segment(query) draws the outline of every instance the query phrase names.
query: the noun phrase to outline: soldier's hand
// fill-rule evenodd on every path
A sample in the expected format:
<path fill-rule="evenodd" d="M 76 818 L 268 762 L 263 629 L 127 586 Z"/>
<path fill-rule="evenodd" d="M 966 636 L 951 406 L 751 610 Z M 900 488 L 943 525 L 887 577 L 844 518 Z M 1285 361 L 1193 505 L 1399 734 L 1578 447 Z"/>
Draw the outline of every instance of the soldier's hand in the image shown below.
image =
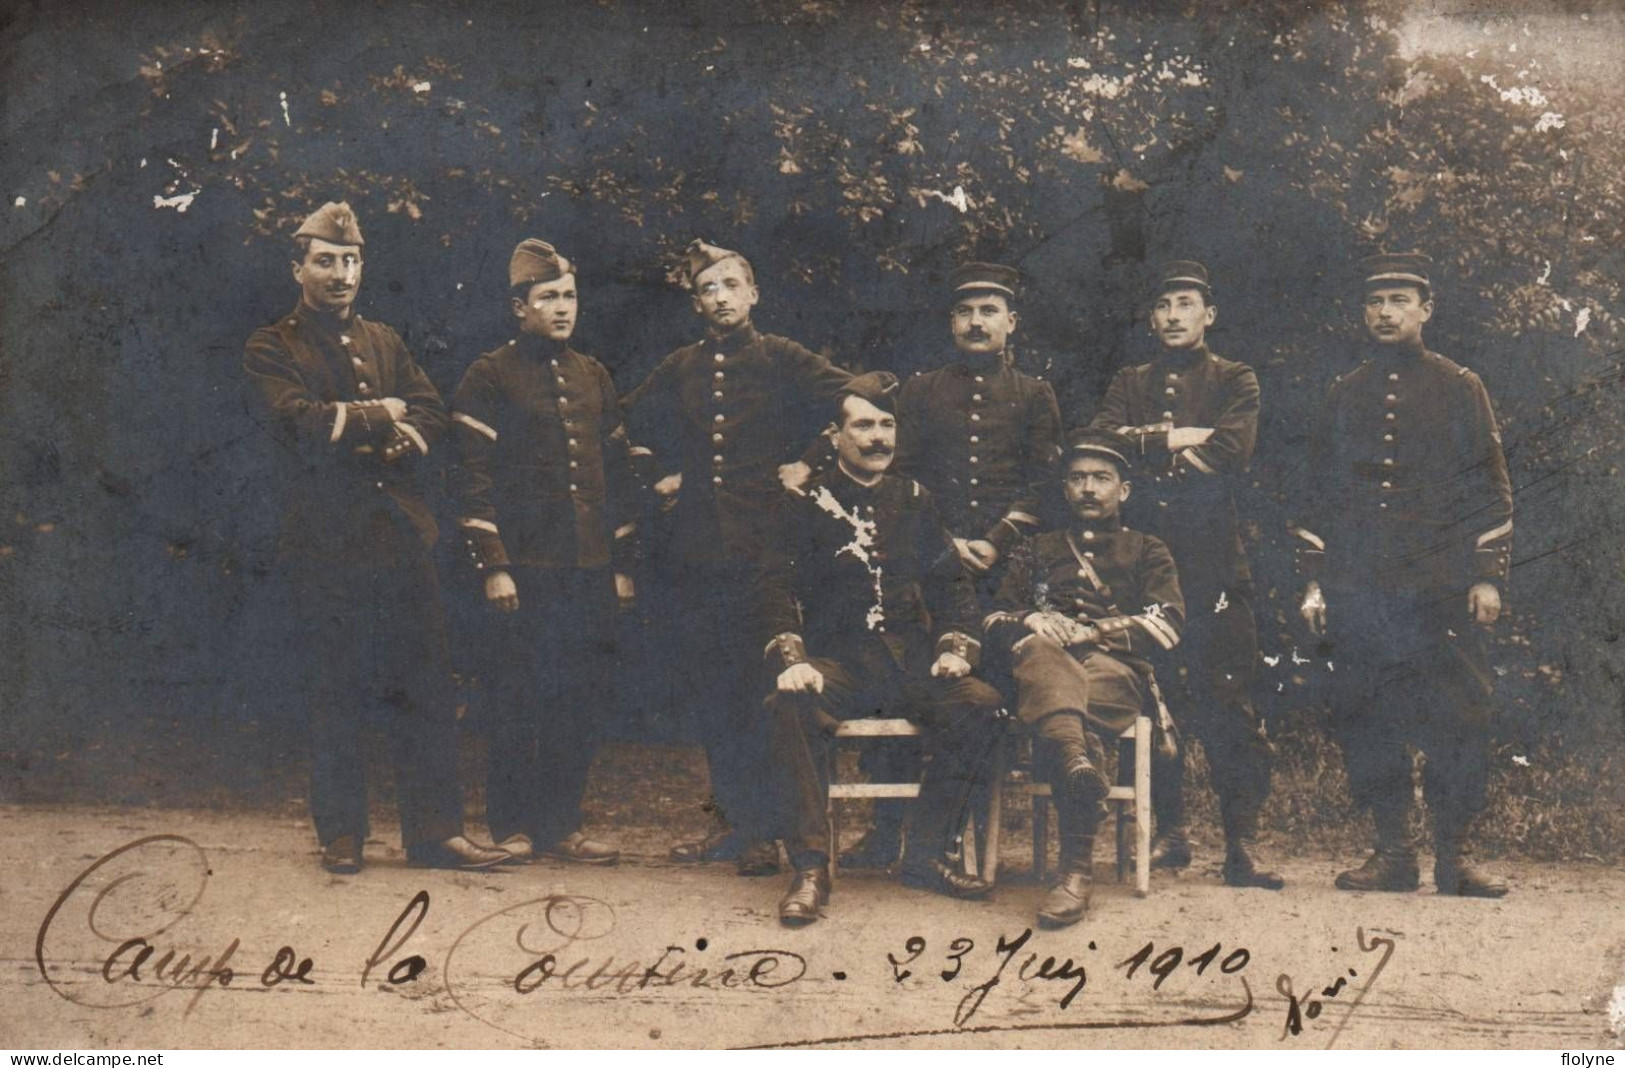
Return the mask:
<path fill-rule="evenodd" d="M 798 461 L 792 463 L 781 465 L 778 469 L 779 478 L 785 490 L 792 493 L 800 495 L 804 486 L 811 476 L 811 467 L 805 462 Z"/>
<path fill-rule="evenodd" d="M 1211 428 L 1193 427 L 1178 427 L 1168 431 L 1168 438 L 1167 447 L 1170 452 L 1176 452 L 1188 448 L 1196 447 L 1206 443 L 1211 437 L 1213 432 Z"/>
<path fill-rule="evenodd" d="M 625 612 L 631 608 L 635 598 L 635 586 L 632 578 L 629 574 L 617 573 L 614 576 L 614 586 L 620 610 Z"/>
<path fill-rule="evenodd" d="M 970 550 L 970 542 L 966 539 L 956 537 L 952 539 L 954 547 L 962 565 L 969 571 L 975 574 L 984 574 L 987 569 L 980 559 Z"/>
<path fill-rule="evenodd" d="M 934 677 L 952 680 L 962 678 L 969 674 L 972 666 L 963 658 L 951 652 L 945 652 L 939 656 L 930 669 L 930 674 Z"/>
<path fill-rule="evenodd" d="M 676 506 L 682 481 L 682 475 L 680 472 L 662 478 L 654 483 L 653 489 L 659 500 L 659 511 L 668 512 Z"/>
<path fill-rule="evenodd" d="M 981 565 L 980 571 L 984 572 L 990 570 L 998 561 L 1000 554 L 998 548 L 988 541 L 979 539 L 967 541 L 967 548 Z"/>
<path fill-rule="evenodd" d="M 1073 620 L 1053 612 L 1030 613 L 1024 620 L 1025 627 L 1035 634 L 1049 639 L 1063 646 L 1069 644 L 1074 629 L 1077 625 Z"/>
<path fill-rule="evenodd" d="M 1307 584 L 1300 608 L 1300 614 L 1311 634 L 1317 636 L 1324 634 L 1326 629 L 1327 607 L 1319 582 L 1312 581 Z"/>
<path fill-rule="evenodd" d="M 508 572 L 498 570 L 488 574 L 485 581 L 485 595 L 489 603 L 502 612 L 514 612 L 519 608 L 517 585 Z"/>
<path fill-rule="evenodd" d="M 382 400 L 382 406 L 388 414 L 391 421 L 399 422 L 405 418 L 407 411 L 407 404 L 399 398 L 393 397 L 387 397 Z"/>
<path fill-rule="evenodd" d="M 1067 644 L 1071 646 L 1087 644 L 1099 644 L 1101 636 L 1099 629 L 1095 626 L 1068 620 L 1071 625 L 1071 636 Z"/>
<path fill-rule="evenodd" d="M 1470 617 L 1478 624 L 1486 626 L 1494 624 L 1498 620 L 1501 610 L 1501 601 L 1498 589 L 1493 583 L 1481 582 L 1471 586 L 1468 595 Z"/>
<path fill-rule="evenodd" d="M 786 693 L 822 693 L 824 686 L 824 676 L 809 663 L 803 662 L 791 666 L 779 674 L 776 685 L 779 692 Z"/>

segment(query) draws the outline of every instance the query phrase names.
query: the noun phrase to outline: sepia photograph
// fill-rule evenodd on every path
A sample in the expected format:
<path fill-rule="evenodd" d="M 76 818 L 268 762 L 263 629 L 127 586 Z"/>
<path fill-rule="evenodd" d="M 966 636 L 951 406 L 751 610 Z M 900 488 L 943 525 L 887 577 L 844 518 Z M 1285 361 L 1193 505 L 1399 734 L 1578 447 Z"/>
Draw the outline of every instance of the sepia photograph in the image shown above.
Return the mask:
<path fill-rule="evenodd" d="M 0 1042 L 24 1051 L 615 1049 L 1557 1050 L 1587 1068 L 1625 1053 L 1625 8 L 1608 0 L 339 0 L 35 0 L 0 6 Z"/>

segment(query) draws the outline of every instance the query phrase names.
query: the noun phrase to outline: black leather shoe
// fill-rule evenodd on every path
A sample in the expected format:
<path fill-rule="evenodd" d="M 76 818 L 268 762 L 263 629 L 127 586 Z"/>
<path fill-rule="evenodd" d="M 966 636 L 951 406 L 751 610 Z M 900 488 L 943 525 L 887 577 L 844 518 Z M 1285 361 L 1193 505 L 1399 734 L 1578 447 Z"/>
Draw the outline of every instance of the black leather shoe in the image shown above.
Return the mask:
<path fill-rule="evenodd" d="M 1258 869 L 1255 859 L 1250 853 L 1246 843 L 1237 841 L 1228 846 L 1222 872 L 1224 882 L 1229 886 L 1241 888 L 1260 888 L 1270 890 L 1282 890 L 1285 884 L 1284 877 L 1274 871 Z"/>
<path fill-rule="evenodd" d="M 712 833 L 701 839 L 674 845 L 669 852 L 669 858 L 676 863 L 704 863 L 713 861 L 737 859 L 746 845 L 740 837 L 730 830 L 721 830 Z"/>
<path fill-rule="evenodd" d="M 1092 872 L 1077 870 L 1064 873 L 1041 902 L 1037 912 L 1037 921 L 1040 927 L 1054 929 L 1076 924 L 1087 914 L 1092 890 Z"/>
<path fill-rule="evenodd" d="M 1065 772 L 1069 791 L 1078 806 L 1084 810 L 1091 810 L 1100 804 L 1109 794 L 1110 786 L 1103 772 L 1085 756 L 1078 754 L 1068 758 Z"/>
<path fill-rule="evenodd" d="M 496 844 L 497 848 L 509 853 L 511 859 L 505 863 L 519 865 L 531 863 L 535 858 L 535 852 L 533 840 L 527 835 L 521 833 L 509 836 Z"/>
<path fill-rule="evenodd" d="M 513 855 L 501 849 L 477 844 L 460 834 L 431 845 L 408 851 L 408 866 L 456 870 L 482 870 L 512 862 Z"/>
<path fill-rule="evenodd" d="M 1192 862 L 1192 850 L 1189 840 L 1183 836 L 1159 835 L 1152 842 L 1149 857 L 1149 866 L 1153 869 L 1181 870 L 1189 867 Z"/>
<path fill-rule="evenodd" d="M 736 869 L 738 875 L 748 877 L 771 876 L 781 872 L 777 842 L 770 840 L 760 840 L 750 844 L 737 856 Z"/>
<path fill-rule="evenodd" d="M 821 908 L 828 902 L 830 894 L 830 876 L 827 866 L 797 870 L 788 892 L 781 900 L 779 906 L 779 917 L 784 926 L 799 927 L 814 923 L 821 915 Z"/>
<path fill-rule="evenodd" d="M 961 872 L 939 858 L 930 860 L 922 867 L 905 868 L 899 880 L 906 886 L 927 890 L 958 899 L 973 900 L 987 897 L 994 890 L 994 884 L 978 877 Z"/>
<path fill-rule="evenodd" d="M 1506 896 L 1509 889 L 1506 881 L 1476 869 L 1463 858 L 1438 857 L 1434 870 L 1435 885 L 1439 894 L 1494 899 Z"/>
<path fill-rule="evenodd" d="M 886 830 L 873 826 L 851 850 L 840 854 L 841 867 L 862 870 L 874 869 L 879 870 L 888 869 L 897 862 L 901 850 L 900 829 L 895 828 Z"/>
<path fill-rule="evenodd" d="M 617 864 L 621 856 L 619 850 L 612 846 L 589 838 L 581 831 L 575 831 L 546 850 L 546 856 L 581 864 L 605 866 Z"/>
<path fill-rule="evenodd" d="M 353 835 L 341 835 L 326 845 L 323 850 L 321 860 L 322 867 L 327 871 L 334 874 L 357 874 L 363 867 L 363 853 L 360 839 Z"/>
<path fill-rule="evenodd" d="M 1400 853 L 1375 850 L 1360 868 L 1345 871 L 1337 876 L 1334 884 L 1339 890 L 1402 892 L 1415 891 L 1419 885 L 1419 871 L 1415 853 Z"/>

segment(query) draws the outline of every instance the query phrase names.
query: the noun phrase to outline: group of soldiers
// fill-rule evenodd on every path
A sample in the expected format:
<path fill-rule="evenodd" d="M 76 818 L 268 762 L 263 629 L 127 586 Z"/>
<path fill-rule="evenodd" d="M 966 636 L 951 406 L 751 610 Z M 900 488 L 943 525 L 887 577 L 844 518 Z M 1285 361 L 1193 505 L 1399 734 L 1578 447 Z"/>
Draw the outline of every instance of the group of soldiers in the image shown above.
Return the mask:
<path fill-rule="evenodd" d="M 671 849 L 674 862 L 733 861 L 742 876 L 779 873 L 781 841 L 794 876 L 778 912 L 788 926 L 815 922 L 831 894 L 824 739 L 846 718 L 903 715 L 923 726 L 920 748 L 866 752 L 871 773 L 920 777 L 918 800 L 877 804 L 874 825 L 843 863 L 897 866 L 903 883 L 960 898 L 984 898 L 993 886 L 955 864 L 956 838 L 1004 740 L 1008 708 L 1032 734 L 1036 774 L 1050 784 L 1059 821 L 1061 864 L 1037 914 L 1043 926 L 1075 924 L 1089 909 L 1093 840 L 1108 791 L 1102 744 L 1167 695 L 1175 723 L 1203 744 L 1221 806 L 1226 884 L 1275 890 L 1284 886 L 1254 846 L 1273 750 L 1251 696 L 1258 656 L 1251 580 L 1233 488 L 1253 456 L 1261 397 L 1254 371 L 1207 348 L 1217 309 L 1207 269 L 1192 260 L 1168 263 L 1150 295 L 1156 358 L 1118 371 L 1090 421 L 1066 434 L 1053 387 L 1013 366 L 1020 274 L 997 264 L 967 263 L 952 273 L 946 302 L 955 352 L 945 365 L 902 382 L 884 370 L 854 376 L 803 346 L 752 325 L 760 291 L 744 255 L 695 240 L 683 268 L 704 336 L 670 355 L 623 399 L 602 364 L 570 347 L 579 308 L 577 266 L 543 240 L 520 241 L 508 266 L 515 338 L 470 364 L 448 410 L 397 334 L 354 313 L 365 244 L 352 209 L 327 203 L 295 235 L 296 308 L 249 339 L 244 364 L 290 457 L 282 546 L 309 643 L 313 817 L 327 871 L 359 872 L 368 818 L 360 734 L 369 711 L 386 716 L 409 863 L 469 870 L 548 857 L 588 864 L 615 863 L 619 851 L 583 833 L 582 801 L 616 664 L 615 610 L 633 598 L 641 494 L 652 491 L 663 514 L 673 687 L 699 718 L 717 824 L 713 833 Z M 1512 497 L 1493 412 L 1479 377 L 1424 347 L 1421 330 L 1434 309 L 1426 256 L 1385 253 L 1362 261 L 1367 359 L 1332 385 L 1313 425 L 1309 488 L 1297 526 L 1304 623 L 1331 644 L 1339 685 L 1335 718 L 1356 803 L 1375 815 L 1376 847 L 1364 865 L 1336 877 L 1339 889 L 1405 891 L 1420 885 L 1411 821 L 1411 745 L 1427 753 L 1424 785 L 1436 828 L 1434 881 L 1439 893 L 1499 897 L 1507 886 L 1468 862 L 1467 831 L 1484 804 L 1491 680 L 1484 641 L 1508 574 Z M 449 431 L 456 451 L 451 473 L 466 568 L 499 624 L 488 718 L 487 818 L 494 845 L 465 835 L 456 761 L 454 698 L 433 548 L 438 529 L 413 468 Z M 1165 746 L 1153 777 L 1154 867 L 1189 866 L 1180 748 Z M 1122 521 L 1131 490 L 1136 497 L 1136 530 Z M 1057 489 L 1066 517 L 1048 521 Z"/>

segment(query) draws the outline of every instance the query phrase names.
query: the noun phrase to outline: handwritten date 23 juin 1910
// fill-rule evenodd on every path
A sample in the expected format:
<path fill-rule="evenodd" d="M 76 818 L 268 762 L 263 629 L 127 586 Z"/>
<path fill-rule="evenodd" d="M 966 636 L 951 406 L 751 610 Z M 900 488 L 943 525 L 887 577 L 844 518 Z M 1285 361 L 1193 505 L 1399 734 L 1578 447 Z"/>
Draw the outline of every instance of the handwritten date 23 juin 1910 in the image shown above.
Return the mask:
<path fill-rule="evenodd" d="M 982 940 L 964 935 L 933 944 L 923 935 L 907 935 L 895 948 L 831 946 L 830 954 L 855 952 L 855 959 L 822 965 L 788 948 L 714 949 L 706 938 L 618 956 L 608 950 L 617 919 L 610 904 L 589 897 L 556 894 L 506 907 L 474 920 L 446 949 L 440 963 L 449 995 L 469 1016 L 492 1023 L 477 1007 L 496 995 L 526 1000 L 549 993 L 644 996 L 667 989 L 778 992 L 812 980 L 844 983 L 853 977 L 907 992 L 942 983 L 964 988 L 953 1012 L 953 1028 L 970 1027 L 998 988 L 1053 991 L 1055 1008 L 1067 1016 L 1076 1013 L 1087 990 L 1106 981 L 1155 996 L 1166 987 L 1231 1006 L 1220 1016 L 1170 1020 L 1168 1026 L 1240 1022 L 1257 1009 L 1247 973 L 1258 969 L 1248 948 L 1214 940 L 1191 946 L 1145 941 L 1130 953 L 1076 936 L 1062 953 L 1037 948 L 1031 928 Z M 130 842 L 93 862 L 61 892 L 39 926 L 35 957 L 43 980 L 56 994 L 83 1007 L 125 1009 L 178 989 L 191 990 L 187 1013 L 209 989 L 246 981 L 268 988 L 334 982 L 334 976 L 295 946 L 284 944 L 268 954 L 263 968 L 245 980 L 238 975 L 242 938 L 232 937 L 212 953 L 190 943 L 178 926 L 197 909 L 212 871 L 201 847 L 178 835 L 156 835 Z M 1359 957 L 1323 982 L 1299 991 L 1288 973 L 1277 973 L 1274 989 L 1285 1001 L 1281 1039 L 1293 1039 L 1322 1026 L 1332 1041 L 1393 955 L 1395 940 L 1356 931 Z M 420 889 L 407 902 L 348 981 L 394 988 L 422 981 L 434 951 L 415 936 L 432 908 L 429 892 Z M 482 974 L 505 976 L 501 990 L 459 991 L 453 961 L 459 954 L 479 956 Z M 1321 1018 L 1329 1003 L 1347 1003 L 1330 1029 Z M 1192 984 L 1228 984 L 1192 991 Z"/>

